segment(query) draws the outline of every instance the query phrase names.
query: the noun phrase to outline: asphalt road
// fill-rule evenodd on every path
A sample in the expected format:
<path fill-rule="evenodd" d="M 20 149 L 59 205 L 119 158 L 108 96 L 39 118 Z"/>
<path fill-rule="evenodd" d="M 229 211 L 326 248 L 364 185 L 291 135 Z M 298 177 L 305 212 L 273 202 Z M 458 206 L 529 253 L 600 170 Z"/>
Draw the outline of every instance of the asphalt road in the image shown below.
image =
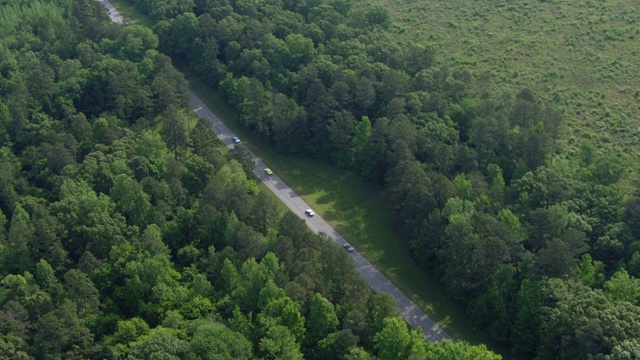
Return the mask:
<path fill-rule="evenodd" d="M 263 171 L 268 166 L 244 145 L 234 143 L 232 139 L 233 134 L 224 124 L 191 90 L 187 88 L 187 92 L 192 98 L 193 111 L 200 117 L 209 120 L 212 125 L 212 129 L 221 140 L 230 148 L 241 145 L 249 153 L 255 165 L 253 171 L 258 178 L 293 212 L 305 221 L 308 227 L 316 233 L 324 233 L 331 237 L 338 246 L 342 246 L 346 242 L 341 235 L 337 232 L 318 215 L 310 217 L 305 214 L 305 210 L 310 208 L 301 198 L 278 177 L 276 173 L 268 175 Z M 362 256 L 356 250 L 348 253 L 355 263 L 356 269 L 367 281 L 374 291 L 390 293 L 396 299 L 398 309 L 407 322 L 414 328 L 421 327 L 426 339 L 432 341 L 440 341 L 451 338 L 421 310 L 414 304 L 382 274 L 377 270 Z"/>
<path fill-rule="evenodd" d="M 112 21 L 113 22 L 119 23 L 123 23 L 124 20 L 122 16 L 109 1 L 110 0 L 96 0 L 98 1 L 107 9 L 108 15 Z"/>
<path fill-rule="evenodd" d="M 253 171 L 260 180 L 292 211 L 301 218 L 305 220 L 308 227 L 316 233 L 324 233 L 331 237 L 338 246 L 342 246 L 346 241 L 318 215 L 309 218 L 304 212 L 310 207 L 275 174 L 268 175 L 263 171 L 267 166 L 257 156 L 241 143 L 236 145 L 232 140 L 233 132 L 189 89 L 185 89 L 192 99 L 193 110 L 199 117 L 209 120 L 212 125 L 212 129 L 221 140 L 230 148 L 241 145 L 249 153 L 255 165 Z M 356 250 L 347 253 L 353 260 L 357 270 L 367 281 L 374 291 L 390 293 L 396 300 L 398 309 L 406 321 L 414 328 L 421 327 L 425 338 L 431 341 L 440 341 L 451 338 L 420 309 L 414 304 L 382 274 L 377 270 L 362 256 Z M 105 6 L 112 21 L 122 23 L 123 18 L 108 0 L 97 0 Z"/>

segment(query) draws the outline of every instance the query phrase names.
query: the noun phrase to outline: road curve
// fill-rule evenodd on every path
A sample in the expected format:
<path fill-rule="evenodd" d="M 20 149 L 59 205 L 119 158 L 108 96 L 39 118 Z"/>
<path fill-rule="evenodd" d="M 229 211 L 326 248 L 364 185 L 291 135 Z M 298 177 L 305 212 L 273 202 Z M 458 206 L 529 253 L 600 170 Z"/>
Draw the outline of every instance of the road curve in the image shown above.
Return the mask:
<path fill-rule="evenodd" d="M 310 207 L 290 188 L 276 174 L 268 175 L 263 170 L 268 166 L 245 146 L 241 144 L 235 144 L 232 139 L 233 134 L 219 118 L 203 103 L 194 92 L 187 88 L 187 93 L 191 96 L 192 100 L 193 111 L 200 117 L 209 120 L 212 125 L 212 129 L 221 140 L 230 148 L 241 146 L 248 152 L 255 165 L 253 169 L 254 174 L 282 201 L 286 204 L 289 209 L 295 214 L 306 221 L 307 226 L 316 233 L 325 233 L 340 246 L 346 242 L 341 235 L 329 225 L 318 215 L 309 218 L 304 211 Z M 447 334 L 383 275 L 370 264 L 364 257 L 355 250 L 348 253 L 355 263 L 356 269 L 367 281 L 374 291 L 390 293 L 396 300 L 398 309 L 407 322 L 414 328 L 421 328 L 426 339 L 432 341 L 441 341 L 445 339 L 452 339 Z"/>
<path fill-rule="evenodd" d="M 339 233 L 330 226 L 318 215 L 311 217 L 305 216 L 304 211 L 310 207 L 275 174 L 268 175 L 263 171 L 267 166 L 249 149 L 241 144 L 235 144 L 232 139 L 233 134 L 227 126 L 206 106 L 192 90 L 187 88 L 186 90 L 192 99 L 193 110 L 199 117 L 209 120 L 215 134 L 230 148 L 241 146 L 249 153 L 255 165 L 253 171 L 258 178 L 282 201 L 286 204 L 289 209 L 295 214 L 306 221 L 307 226 L 316 233 L 324 233 L 333 239 L 339 247 L 346 242 Z M 367 281 L 374 291 L 390 293 L 396 300 L 397 308 L 407 322 L 414 328 L 421 328 L 426 339 L 430 341 L 441 341 L 445 339 L 451 340 L 451 337 L 447 334 L 420 309 L 414 304 L 382 274 L 377 270 L 362 256 L 355 250 L 348 253 L 353 260 L 357 270 Z M 115 22 L 123 23 L 123 18 L 108 0 L 97 0 L 107 8 L 109 17 Z"/>

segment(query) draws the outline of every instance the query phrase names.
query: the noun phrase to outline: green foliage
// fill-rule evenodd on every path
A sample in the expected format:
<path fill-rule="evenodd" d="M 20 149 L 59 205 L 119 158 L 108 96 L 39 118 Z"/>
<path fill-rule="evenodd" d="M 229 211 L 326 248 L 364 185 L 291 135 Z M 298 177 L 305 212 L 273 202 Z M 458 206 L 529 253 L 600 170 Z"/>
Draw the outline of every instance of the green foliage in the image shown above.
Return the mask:
<path fill-rule="evenodd" d="M 466 201 L 473 201 L 475 197 L 471 183 L 467 180 L 464 174 L 458 174 L 453 180 L 453 185 L 455 186 L 457 194 L 457 198 Z"/>
<path fill-rule="evenodd" d="M 518 356 L 529 358 L 613 358 L 635 353 L 637 333 L 638 211 L 633 156 L 616 155 L 618 145 L 628 148 L 635 104 L 610 79 L 629 87 L 627 53 L 634 16 L 626 7 L 590 2 L 568 9 L 560 3 L 484 4 L 469 12 L 454 0 L 424 14 L 431 27 L 429 40 L 418 35 L 402 45 L 408 27 L 393 23 L 397 9 L 416 5 L 398 2 L 388 6 L 341 1 L 294 2 L 136 1 L 137 6 L 159 21 L 153 29 L 109 24 L 99 3 L 90 0 L 29 2 L 4 1 L 0 34 L 0 273 L 1 351 L 15 358 L 165 357 L 170 358 L 368 358 L 372 352 L 381 357 L 494 358 L 483 348 L 460 343 L 426 344 L 398 318 L 394 302 L 383 294 L 372 295 L 343 252 L 308 231 L 293 213 L 283 216 L 252 179 L 249 157 L 238 151 L 228 157 L 203 120 L 194 125 L 186 109 L 185 81 L 162 50 L 220 89 L 238 112 L 240 123 L 280 150 L 330 161 L 385 186 L 394 215 L 415 259 L 439 277 L 453 297 L 468 305 L 469 317 Z M 549 46 L 560 43 L 575 51 L 556 53 L 590 65 L 588 78 L 578 72 L 568 77 L 561 66 L 546 66 L 549 86 L 541 86 L 536 75 L 509 62 L 522 59 L 521 44 L 534 60 L 539 36 Z M 580 28 L 584 17 L 597 12 L 599 19 L 577 38 L 557 41 L 557 28 Z M 476 35 L 454 36 L 465 40 L 437 55 L 442 41 L 464 30 L 492 36 L 480 42 Z M 512 44 L 504 58 L 480 48 L 495 41 Z M 522 34 L 538 15 L 557 27 Z M 595 40 L 603 50 L 597 56 L 574 44 Z M 597 65 L 617 41 L 622 47 L 604 68 Z M 367 211 L 348 221 L 370 232 Z M 574 123 L 580 118 L 598 128 L 597 136 Z M 498 28 L 507 21 L 517 25 L 506 39 Z M 608 140 L 611 150 L 601 150 L 579 140 L 585 136 L 598 146 Z M 315 185 L 308 183 L 304 191 L 314 198 Z M 459 62 L 461 47 L 470 62 Z M 483 72 L 497 63 L 500 71 Z"/>
<path fill-rule="evenodd" d="M 253 358 L 252 353 L 251 343 L 240 334 L 229 329 L 222 324 L 213 322 L 207 322 L 197 328 L 189 345 L 189 349 L 194 359 L 210 360 L 237 359 L 249 359 Z"/>
<path fill-rule="evenodd" d="M 613 275 L 609 280 L 604 283 L 604 288 L 611 300 L 616 301 L 626 301 L 632 304 L 637 304 L 640 299 L 640 280 L 629 276 L 626 270 L 622 269 L 613 274 Z"/>
<path fill-rule="evenodd" d="M 611 353 L 615 344 L 638 337 L 638 329 L 635 324 L 640 314 L 637 307 L 627 302 L 610 302 L 602 291 L 590 289 L 576 282 L 557 279 L 550 279 L 544 284 L 543 289 L 546 305 L 542 310 L 542 319 L 540 348 L 538 352 L 539 356 L 548 356 L 564 359 L 581 357 L 593 354 L 600 356 Z"/>
<path fill-rule="evenodd" d="M 511 233 L 515 236 L 517 240 L 523 240 L 525 236 L 519 218 L 508 209 L 501 209 L 496 218 L 496 219 L 502 223 L 508 226 Z"/>
<path fill-rule="evenodd" d="M 461 222 L 468 221 L 475 212 L 475 204 L 471 201 L 455 197 L 448 200 L 443 210 L 443 214 L 448 220 L 451 223 Z"/>
<path fill-rule="evenodd" d="M 144 340 L 135 343 L 129 353 L 128 358 L 134 360 L 140 360 L 154 358 L 160 358 L 170 360 L 185 359 L 189 346 L 189 344 L 184 340 L 173 334 L 165 334 L 158 332 L 158 334 L 153 334 L 153 331 L 148 338 Z"/>
<path fill-rule="evenodd" d="M 454 342 L 446 340 L 441 343 L 433 343 L 427 344 L 427 347 L 425 359 L 445 359 L 449 360 L 460 359 L 468 359 L 497 360 L 503 359 L 500 355 L 494 353 L 487 349 L 485 345 L 476 345 L 478 346 L 471 345 L 463 341 Z"/>
<path fill-rule="evenodd" d="M 339 323 L 338 319 L 335 313 L 334 306 L 325 298 L 321 294 L 316 293 L 311 300 L 310 305 L 307 328 L 308 328 L 307 335 L 307 340 L 314 344 L 318 341 L 336 330 L 336 327 Z"/>
<path fill-rule="evenodd" d="M 602 262 L 593 260 L 590 254 L 583 254 L 581 260 L 578 266 L 575 270 L 576 275 L 585 285 L 593 287 L 601 287 L 604 283 L 605 278 L 604 275 L 604 265 Z"/>
<path fill-rule="evenodd" d="M 112 245 L 118 245 L 125 242 L 126 223 L 123 217 L 115 211 L 115 205 L 109 196 L 102 194 L 96 194 L 92 188 L 84 181 L 67 180 L 60 188 L 60 200 L 51 206 L 68 233 L 68 237 L 63 241 L 63 245 L 73 250 L 73 255 L 79 257 L 87 249 L 99 258 L 106 258 Z"/>
<path fill-rule="evenodd" d="M 411 356 L 422 357 L 426 356 L 426 347 L 425 340 L 417 330 L 408 331 L 406 322 L 400 317 L 390 317 L 384 319 L 384 325 L 381 331 L 377 333 L 374 339 L 375 347 L 378 351 L 378 358 L 385 360 L 410 358 Z"/>
<path fill-rule="evenodd" d="M 265 336 L 260 340 L 259 347 L 261 353 L 267 358 L 301 360 L 303 359 L 303 355 L 300 351 L 300 346 L 296 341 L 295 337 L 286 326 L 279 325 L 270 327 Z"/>
<path fill-rule="evenodd" d="M 36 331 L 34 338 L 35 346 L 31 349 L 33 354 L 37 357 L 45 357 L 54 354 L 59 354 L 66 357 L 82 357 L 83 353 L 89 349 L 93 342 L 93 335 L 86 326 L 84 320 L 78 317 L 75 306 L 69 299 L 65 299 L 60 305 L 53 310 L 45 314 L 35 323 Z"/>
<path fill-rule="evenodd" d="M 123 28 L 120 32 L 117 41 L 119 46 L 118 55 L 122 58 L 137 62 L 141 60 L 147 50 L 152 50 L 158 48 L 158 36 L 153 33 L 149 28 L 139 25 L 132 25 Z"/>

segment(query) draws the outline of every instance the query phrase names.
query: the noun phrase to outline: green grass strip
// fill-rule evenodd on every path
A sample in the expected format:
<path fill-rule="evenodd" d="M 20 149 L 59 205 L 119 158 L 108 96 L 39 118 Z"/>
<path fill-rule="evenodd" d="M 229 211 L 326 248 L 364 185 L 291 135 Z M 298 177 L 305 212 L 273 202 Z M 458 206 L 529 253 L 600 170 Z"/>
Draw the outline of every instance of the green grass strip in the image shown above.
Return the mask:
<path fill-rule="evenodd" d="M 390 201 L 382 188 L 369 183 L 354 173 L 315 159 L 283 155 L 279 153 L 256 135 L 243 128 L 234 109 L 227 104 L 221 94 L 205 84 L 187 68 L 180 69 L 190 82 L 190 87 L 213 112 L 259 157 L 306 202 L 409 298 L 450 335 L 456 339 L 462 339 L 472 344 L 485 344 L 495 352 L 505 354 L 507 350 L 495 344 L 484 331 L 474 328 L 461 307 L 449 299 L 446 292 L 435 277 L 418 267 L 411 259 L 409 251 L 390 215 Z M 152 26 L 152 22 L 129 2 L 121 0 L 111 0 L 129 24 Z M 266 186 L 260 185 L 261 191 L 267 191 Z M 286 210 L 283 204 L 279 209 Z"/>

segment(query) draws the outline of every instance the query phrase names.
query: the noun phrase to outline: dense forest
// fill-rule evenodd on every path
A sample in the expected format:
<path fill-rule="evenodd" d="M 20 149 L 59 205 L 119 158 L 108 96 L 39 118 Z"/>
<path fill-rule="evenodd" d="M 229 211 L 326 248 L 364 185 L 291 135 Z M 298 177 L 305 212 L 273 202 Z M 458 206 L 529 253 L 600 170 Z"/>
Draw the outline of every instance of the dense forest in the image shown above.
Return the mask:
<path fill-rule="evenodd" d="M 427 43 L 400 42 L 393 32 L 389 13 L 382 5 L 355 4 L 348 0 L 196 0 L 190 1 L 136 0 L 135 5 L 156 21 L 153 31 L 159 38 L 158 50 L 193 69 L 213 87 L 218 88 L 238 111 L 242 124 L 285 153 L 306 154 L 359 172 L 363 177 L 384 186 L 393 199 L 393 211 L 416 262 L 439 277 L 452 298 L 464 306 L 471 320 L 518 357 L 545 359 L 620 359 L 640 357 L 640 196 L 636 166 L 626 154 L 600 150 L 586 138 L 570 144 L 565 138 L 566 116 L 562 108 L 544 101 L 530 89 L 491 91 L 485 86 L 486 79 L 461 66 L 446 66 Z"/>
<path fill-rule="evenodd" d="M 427 343 L 419 330 L 408 329 L 390 295 L 372 293 L 342 249 L 324 236 L 312 234 L 296 215 L 279 213 L 271 198 L 260 191 L 253 176 L 243 168 L 244 154 L 228 150 L 210 130 L 210 125 L 188 112 L 184 76 L 173 67 L 171 59 L 158 51 L 161 41 L 148 27 L 112 25 L 96 0 L 11 0 L 0 3 L 0 268 L 0 359 L 395 359 L 412 357 L 434 359 L 500 359 L 483 346 L 471 346 L 463 342 Z"/>

